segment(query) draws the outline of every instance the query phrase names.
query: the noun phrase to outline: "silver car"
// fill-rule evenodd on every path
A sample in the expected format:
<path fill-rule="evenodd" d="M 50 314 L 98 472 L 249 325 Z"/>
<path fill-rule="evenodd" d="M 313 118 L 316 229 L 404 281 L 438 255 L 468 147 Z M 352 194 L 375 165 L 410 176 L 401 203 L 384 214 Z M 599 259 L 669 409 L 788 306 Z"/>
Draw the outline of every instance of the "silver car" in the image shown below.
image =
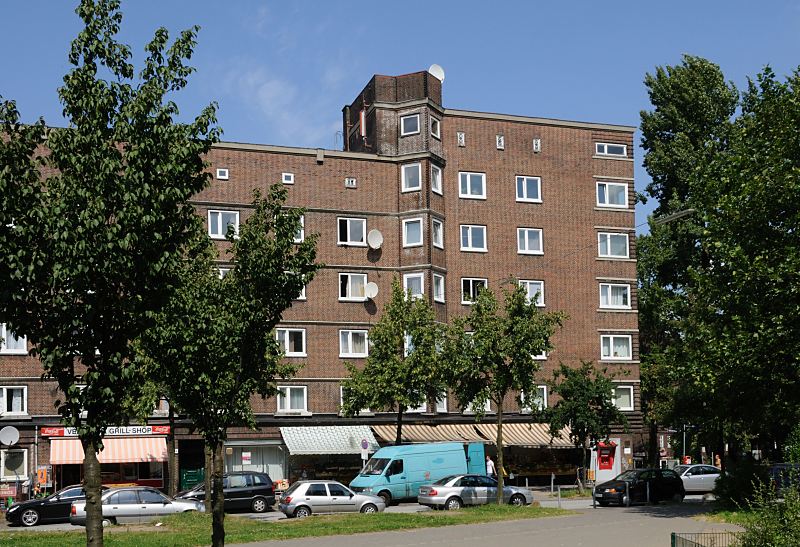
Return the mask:
<path fill-rule="evenodd" d="M 686 493 L 702 493 L 711 492 L 714 490 L 716 482 L 719 478 L 721 474 L 721 470 L 714 466 L 702 464 L 697 464 L 693 465 L 677 465 L 674 470 L 680 477 L 683 483 Z"/>
<path fill-rule="evenodd" d="M 120 522 L 139 522 L 144 518 L 193 511 L 204 511 L 203 503 L 193 500 L 179 500 L 170 498 L 154 488 L 144 487 L 111 488 L 101 495 L 102 504 L 103 526 Z M 74 525 L 86 525 L 85 500 L 73 502 L 71 509 L 70 522 Z"/>
<path fill-rule="evenodd" d="M 418 503 L 437 509 L 442 508 L 450 510 L 460 508 L 466 505 L 481 505 L 495 502 L 497 497 L 497 481 L 489 477 L 481 475 L 449 475 L 429 485 L 424 485 L 419 488 Z M 519 506 L 533 503 L 533 494 L 527 489 L 504 485 L 503 496 L 505 502 Z"/>
<path fill-rule="evenodd" d="M 317 513 L 329 513 L 350 512 L 373 513 L 385 511 L 386 506 L 382 498 L 368 494 L 356 493 L 337 481 L 325 480 L 313 481 L 297 481 L 280 497 L 278 509 L 289 517 L 305 517 Z"/>

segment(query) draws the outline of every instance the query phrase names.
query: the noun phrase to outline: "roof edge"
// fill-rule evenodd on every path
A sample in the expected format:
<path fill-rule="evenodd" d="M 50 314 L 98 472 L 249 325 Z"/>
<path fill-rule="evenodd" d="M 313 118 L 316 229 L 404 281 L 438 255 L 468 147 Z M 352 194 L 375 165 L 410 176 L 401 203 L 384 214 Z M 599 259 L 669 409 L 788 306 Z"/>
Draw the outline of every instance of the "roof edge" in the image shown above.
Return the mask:
<path fill-rule="evenodd" d="M 502 121 L 508 121 L 567 127 L 616 131 L 633 133 L 639 128 L 634 126 L 565 120 L 550 118 L 531 117 L 525 116 L 494 113 L 454 109 L 445 108 L 445 116 L 455 116 L 479 119 L 488 119 Z"/>

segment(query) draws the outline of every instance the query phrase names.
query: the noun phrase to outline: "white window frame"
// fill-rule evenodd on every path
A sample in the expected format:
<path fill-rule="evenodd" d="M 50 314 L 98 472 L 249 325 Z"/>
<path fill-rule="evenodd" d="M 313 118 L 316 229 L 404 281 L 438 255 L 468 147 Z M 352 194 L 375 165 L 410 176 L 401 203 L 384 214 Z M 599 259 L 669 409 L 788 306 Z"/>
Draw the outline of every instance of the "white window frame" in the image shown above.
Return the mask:
<path fill-rule="evenodd" d="M 460 250 L 464 252 L 488 252 L 487 229 L 487 225 L 479 225 L 464 224 L 460 225 L 459 234 Z M 473 244 L 473 237 L 472 233 L 473 229 L 481 229 L 483 232 L 483 247 L 475 247 Z M 467 231 L 467 246 L 464 245 L 464 240 L 463 236 L 465 228 Z"/>
<path fill-rule="evenodd" d="M 431 220 L 431 237 L 432 245 L 437 248 L 444 249 L 444 224 L 442 220 L 434 217 Z M 436 228 L 437 224 L 439 228 L 438 233 L 438 239 L 437 236 L 437 232 Z"/>
<path fill-rule="evenodd" d="M 293 242 L 296 243 L 302 243 L 305 238 L 305 222 L 304 224 L 305 215 L 301 215 L 299 218 L 300 222 L 299 239 L 296 232 Z"/>
<path fill-rule="evenodd" d="M 360 217 L 337 217 L 337 245 L 344 246 L 351 246 L 366 247 L 367 245 L 366 239 L 367 233 L 367 219 Z M 362 224 L 363 241 L 359 242 L 351 239 L 351 222 L 358 222 Z M 347 240 L 341 240 L 341 225 L 344 221 L 346 226 Z"/>
<path fill-rule="evenodd" d="M 633 359 L 632 336 L 630 335 L 606 334 L 601 335 L 601 348 L 600 361 L 629 361 Z M 609 348 L 613 354 L 614 342 L 616 338 L 627 338 L 629 354 L 627 356 L 617 357 L 610 355 L 607 356 L 603 354 L 604 340 L 609 339 Z"/>
<path fill-rule="evenodd" d="M 411 408 L 407 409 L 406 409 L 405 413 L 408 414 L 426 413 L 427 411 L 427 402 L 422 403 L 419 407 L 412 409 Z"/>
<path fill-rule="evenodd" d="M 209 209 L 207 214 L 208 228 L 208 234 L 211 239 L 225 239 L 227 231 L 227 225 L 223 231 L 222 222 L 222 218 L 220 215 L 219 223 L 222 233 L 216 233 L 212 232 L 212 223 L 211 218 L 213 213 L 214 214 L 231 213 L 235 215 L 234 231 L 234 235 L 238 237 L 240 222 L 240 212 L 237 210 L 213 209 Z"/>
<path fill-rule="evenodd" d="M 401 137 L 413 135 L 420 133 L 420 116 L 419 112 L 414 114 L 402 115 L 400 118 L 400 133 Z M 408 131 L 405 130 L 405 121 L 416 117 L 417 123 L 416 130 Z"/>
<path fill-rule="evenodd" d="M 616 157 L 628 157 L 627 152 L 627 145 L 623 144 L 615 143 L 599 142 L 595 142 L 595 155 L 601 156 Z M 622 147 L 622 154 L 614 153 L 608 153 L 608 146 L 618 146 Z"/>
<path fill-rule="evenodd" d="M 433 192 L 443 196 L 443 172 L 440 166 L 431 164 L 431 178 L 430 185 Z"/>
<path fill-rule="evenodd" d="M 0 387 L 0 416 L 23 416 L 28 415 L 28 386 L 24 385 L 4 385 Z M 18 412 L 10 411 L 6 411 L 6 407 L 8 398 L 8 390 L 22 390 L 22 398 L 23 410 Z"/>
<path fill-rule="evenodd" d="M 596 181 L 596 207 L 622 209 L 628 209 L 628 184 L 623 182 L 605 181 Z M 608 201 L 610 195 L 608 191 L 608 186 L 620 186 L 624 188 L 623 197 L 624 195 L 624 203 L 622 204 L 611 203 Z M 600 187 L 605 186 L 605 202 L 600 202 Z"/>
<path fill-rule="evenodd" d="M 339 358 L 367 358 L 369 351 L 369 345 L 368 330 L 362 329 L 339 329 Z M 365 339 L 364 347 L 365 349 L 363 353 L 357 353 L 352 351 L 353 345 L 353 334 L 363 334 Z M 342 343 L 342 337 L 344 334 L 347 338 L 347 345 L 351 351 L 345 352 Z"/>
<path fill-rule="evenodd" d="M 474 406 L 472 402 L 471 402 L 466 405 L 464 410 L 464 414 L 475 414 Z M 492 413 L 491 404 L 491 400 L 487 399 L 485 403 L 484 409 L 484 413 Z"/>
<path fill-rule="evenodd" d="M 420 298 L 424 298 L 425 292 L 425 274 L 421 272 L 416 273 L 403 274 L 403 286 L 404 294 L 408 295 L 407 294 L 408 290 L 408 286 L 409 280 L 414 279 L 419 279 L 420 283 L 421 291 L 419 294 L 412 294 L 412 298 L 416 299 Z"/>
<path fill-rule="evenodd" d="M 445 289 L 445 278 L 442 274 L 433 273 L 433 301 L 441 303 L 445 303 L 446 294 Z"/>
<path fill-rule="evenodd" d="M 623 411 L 634 411 L 635 407 L 634 394 L 634 389 L 632 385 L 615 385 L 613 389 L 612 398 L 612 403 L 616 406 L 618 410 Z M 626 407 L 618 406 L 617 403 L 618 399 L 616 391 L 625 389 L 630 393 L 630 406 Z"/>
<path fill-rule="evenodd" d="M 218 180 L 229 180 L 229 169 L 227 168 L 216 168 L 215 178 Z"/>
<path fill-rule="evenodd" d="M 0 480 L 13 480 L 18 479 L 23 480 L 27 478 L 29 472 L 28 465 L 28 450 L 16 448 L 14 449 L 4 449 L 0 450 Z M 6 467 L 5 463 L 7 455 L 14 452 L 23 452 L 24 475 L 5 475 Z"/>
<path fill-rule="evenodd" d="M 517 230 L 518 254 L 533 255 L 543 255 L 543 231 L 541 228 L 519 227 Z M 524 242 L 526 247 L 530 244 L 529 237 L 529 232 L 538 232 L 539 250 L 531 250 L 522 246 Z"/>
<path fill-rule="evenodd" d="M 520 279 L 518 281 L 519 285 L 525 288 L 527 295 L 527 301 L 531 303 L 531 286 L 535 284 L 540 284 L 540 289 L 537 293 L 537 298 L 535 304 L 536 307 L 545 307 L 545 284 L 543 280 L 530 280 Z"/>
<path fill-rule="evenodd" d="M 536 394 L 531 402 L 534 403 L 538 411 L 542 411 L 548 407 L 548 391 L 546 385 L 536 385 Z M 532 407 L 523 405 L 520 409 L 520 413 L 532 413 Z M 538 397 L 541 392 L 542 397 Z"/>
<path fill-rule="evenodd" d="M 464 281 L 470 281 L 470 295 L 476 296 L 473 282 L 478 281 L 482 281 L 484 288 L 488 288 L 488 278 L 462 277 L 461 280 L 461 284 L 460 288 L 461 292 L 461 304 L 467 305 L 471 305 L 474 303 L 474 299 L 466 300 L 464 298 L 465 295 L 464 290 Z"/>
<path fill-rule="evenodd" d="M 277 396 L 277 412 L 280 413 L 308 412 L 308 397 L 307 386 L 285 385 L 283 386 L 277 386 L 279 393 Z M 299 409 L 293 408 L 287 408 L 287 404 L 291 401 L 291 397 L 290 390 L 303 390 L 303 402 L 304 400 L 303 408 Z"/>
<path fill-rule="evenodd" d="M 306 287 L 305 284 L 300 292 L 293 300 L 303 301 L 307 300 L 306 293 Z"/>
<path fill-rule="evenodd" d="M 598 256 L 602 258 L 608 258 L 627 259 L 630 255 L 630 241 L 628 233 L 616 232 L 598 232 Z M 626 251 L 625 255 L 615 255 L 611 254 L 611 236 L 624 236 L 626 243 L 625 247 Z M 602 243 L 603 236 L 607 236 L 604 251 L 601 251 L 600 246 Z"/>
<path fill-rule="evenodd" d="M 357 415 L 369 414 L 373 414 L 369 408 L 365 408 L 365 409 L 358 410 Z M 340 385 L 340 410 L 343 406 L 343 387 L 345 386 Z M 340 412 L 341 414 L 341 409 Z"/>
<path fill-rule="evenodd" d="M 437 397 L 436 404 L 436 413 L 448 413 L 448 399 L 446 393 L 440 397 Z"/>
<path fill-rule="evenodd" d="M 433 116 L 430 116 L 430 135 L 437 139 L 441 141 L 441 120 Z"/>
<path fill-rule="evenodd" d="M 7 355 L 28 355 L 27 342 L 27 337 L 25 336 L 18 337 L 7 328 L 5 323 L 0 323 L 0 346 L 0 354 Z M 8 344 L 8 338 L 13 335 L 15 339 L 22 341 L 23 349 L 9 349 Z"/>
<path fill-rule="evenodd" d="M 222 279 L 230 273 L 231 269 L 232 268 L 227 268 L 219 267 L 218 269 L 217 267 L 218 273 L 219 280 L 220 279 Z"/>
<path fill-rule="evenodd" d="M 537 176 L 516 175 L 515 180 L 515 185 L 516 201 L 519 202 L 542 203 L 541 184 L 541 178 Z M 526 195 L 527 193 L 527 186 L 526 182 L 529 180 L 535 180 L 537 185 L 538 198 L 532 198 Z M 522 180 L 522 196 L 520 196 L 520 180 Z"/>
<path fill-rule="evenodd" d="M 307 357 L 307 344 L 306 329 L 302 328 L 290 328 L 286 327 L 284 328 L 276 328 L 275 333 L 275 337 L 278 342 L 280 348 L 284 353 L 284 357 Z M 300 332 L 302 335 L 302 351 L 298 352 L 297 351 L 291 352 L 289 350 L 289 334 L 292 332 Z M 280 333 L 284 332 L 286 336 L 286 345 L 285 347 L 281 344 Z"/>
<path fill-rule="evenodd" d="M 486 174 L 481 172 L 476 172 L 460 171 L 458 175 L 458 181 L 459 197 L 465 199 L 475 199 L 486 200 Z M 469 179 L 474 175 L 479 175 L 482 180 L 482 194 L 473 194 L 469 193 L 471 187 Z M 463 193 L 461 182 L 462 176 L 467 176 L 467 193 Z"/>
<path fill-rule="evenodd" d="M 599 292 L 600 302 L 599 307 L 602 309 L 631 309 L 631 288 L 630 284 L 622 283 L 599 283 Z M 627 291 L 627 305 L 617 306 L 606 303 L 604 306 L 603 299 L 603 291 L 606 287 L 608 291 L 608 300 L 611 301 L 611 291 L 613 287 L 624 287 Z"/>
<path fill-rule="evenodd" d="M 416 163 L 405 164 L 401 165 L 401 192 L 409 192 L 420 191 L 422 188 L 422 164 L 418 162 Z M 415 186 L 410 186 L 407 182 L 406 169 L 415 168 L 417 172 L 417 176 L 418 184 Z"/>
<path fill-rule="evenodd" d="M 345 272 L 343 273 L 339 273 L 339 283 L 338 287 L 339 293 L 338 301 L 349 302 L 363 302 L 368 299 L 366 295 L 362 296 L 355 296 L 351 294 L 351 288 L 350 277 L 358 276 L 363 278 L 363 285 L 365 289 L 368 282 L 368 276 L 364 273 Z M 341 291 L 342 281 L 342 277 L 348 277 L 346 295 L 342 297 Z"/>
<path fill-rule="evenodd" d="M 287 172 L 283 172 L 282 175 L 282 183 L 285 184 L 289 185 L 293 185 L 295 181 L 295 178 L 294 173 Z"/>
<path fill-rule="evenodd" d="M 405 219 L 402 222 L 402 231 L 403 247 L 405 248 L 422 246 L 424 242 L 424 228 L 423 221 L 422 217 L 413 217 L 415 218 Z M 420 228 L 420 237 L 418 242 L 409 243 L 407 236 L 407 225 L 411 223 L 418 223 Z"/>

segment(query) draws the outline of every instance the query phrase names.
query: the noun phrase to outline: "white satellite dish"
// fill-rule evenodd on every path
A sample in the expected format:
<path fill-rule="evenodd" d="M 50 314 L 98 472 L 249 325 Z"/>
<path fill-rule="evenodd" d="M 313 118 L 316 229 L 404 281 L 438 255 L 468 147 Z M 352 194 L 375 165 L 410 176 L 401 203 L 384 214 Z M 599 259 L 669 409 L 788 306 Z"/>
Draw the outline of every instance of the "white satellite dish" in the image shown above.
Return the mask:
<path fill-rule="evenodd" d="M 7 426 L 0 429 L 0 444 L 9 446 L 13 445 L 17 443 L 19 439 L 19 431 L 15 427 L 11 426 Z"/>
<path fill-rule="evenodd" d="M 368 232 L 367 237 L 367 243 L 371 249 L 380 249 L 383 243 L 384 239 L 382 234 L 378 229 L 373 229 Z"/>
<path fill-rule="evenodd" d="M 433 64 L 429 67 L 428 71 L 431 75 L 435 77 L 442 82 L 443 82 L 445 78 L 445 74 L 444 70 L 439 64 Z"/>
<path fill-rule="evenodd" d="M 365 296 L 370 299 L 373 299 L 378 293 L 379 289 L 377 284 L 373 282 L 368 282 L 365 287 Z"/>

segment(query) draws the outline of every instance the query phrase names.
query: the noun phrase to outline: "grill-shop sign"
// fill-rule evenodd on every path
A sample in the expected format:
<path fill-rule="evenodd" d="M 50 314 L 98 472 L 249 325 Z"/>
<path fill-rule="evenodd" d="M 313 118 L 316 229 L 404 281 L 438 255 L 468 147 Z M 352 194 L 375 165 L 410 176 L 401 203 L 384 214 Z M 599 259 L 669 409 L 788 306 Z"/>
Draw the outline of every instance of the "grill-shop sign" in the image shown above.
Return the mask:
<path fill-rule="evenodd" d="M 166 425 L 155 425 L 153 426 L 114 426 L 106 428 L 105 437 L 116 436 L 167 435 L 170 433 L 170 426 Z M 72 427 L 41 427 L 40 432 L 41 436 L 58 437 L 78 437 L 77 429 Z"/>

